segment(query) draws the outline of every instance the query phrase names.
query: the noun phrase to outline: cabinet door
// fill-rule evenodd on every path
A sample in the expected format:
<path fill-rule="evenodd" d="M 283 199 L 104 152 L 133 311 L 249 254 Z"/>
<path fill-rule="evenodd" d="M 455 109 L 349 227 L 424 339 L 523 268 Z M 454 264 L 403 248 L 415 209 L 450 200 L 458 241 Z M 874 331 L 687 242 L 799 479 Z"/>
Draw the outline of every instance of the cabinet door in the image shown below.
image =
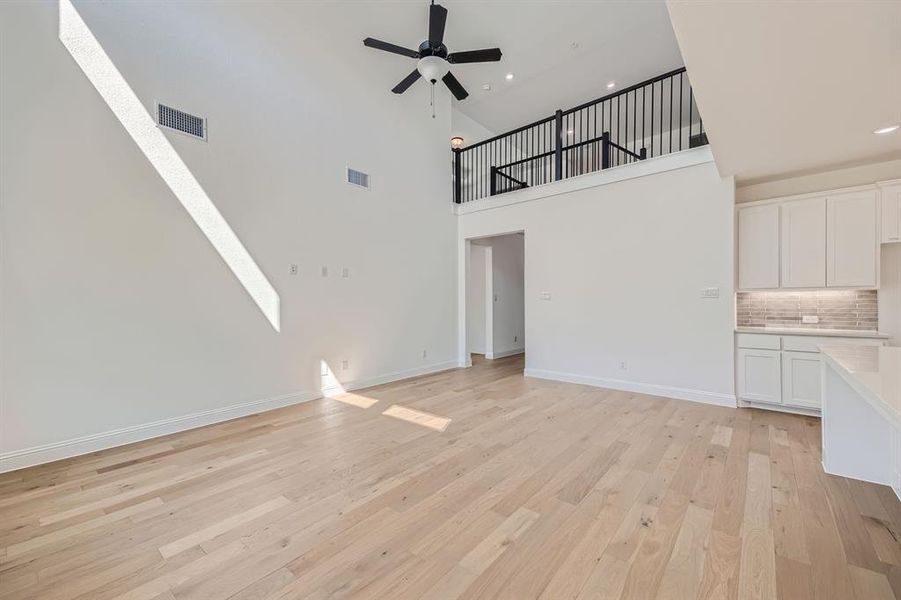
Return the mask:
<path fill-rule="evenodd" d="M 847 193 L 829 197 L 827 201 L 827 287 L 876 287 L 878 267 L 877 207 L 875 191 Z"/>
<path fill-rule="evenodd" d="M 787 202 L 781 206 L 781 287 L 786 288 L 806 288 L 823 287 L 826 283 L 826 197 L 821 197 Z"/>
<path fill-rule="evenodd" d="M 782 401 L 784 405 L 820 409 L 821 405 L 821 358 L 819 353 L 813 352 L 802 352 L 784 351 L 782 355 Z"/>
<path fill-rule="evenodd" d="M 881 239 L 882 243 L 896 242 L 901 241 L 901 184 L 883 187 L 881 191 L 882 200 L 881 231 L 882 232 Z"/>
<path fill-rule="evenodd" d="M 738 209 L 738 253 L 739 289 L 774 289 L 779 287 L 779 206 L 775 204 Z"/>
<path fill-rule="evenodd" d="M 762 350 L 738 348 L 737 353 L 737 379 L 738 395 L 740 399 L 757 402 L 778 403 L 782 402 L 781 367 L 781 352 L 774 350 Z"/>

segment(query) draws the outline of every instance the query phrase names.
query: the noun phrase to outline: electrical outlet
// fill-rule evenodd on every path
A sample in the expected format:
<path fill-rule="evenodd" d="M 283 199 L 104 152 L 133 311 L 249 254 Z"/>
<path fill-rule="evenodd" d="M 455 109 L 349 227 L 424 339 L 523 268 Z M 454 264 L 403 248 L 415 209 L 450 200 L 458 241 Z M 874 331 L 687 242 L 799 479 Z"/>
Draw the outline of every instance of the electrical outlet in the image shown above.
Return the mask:
<path fill-rule="evenodd" d="M 422 358 L 427 358 L 427 350 L 425 349 L 423 349 L 422 354 Z"/>
<path fill-rule="evenodd" d="M 802 315 L 802 324 L 819 324 L 819 319 L 818 315 Z"/>
<path fill-rule="evenodd" d="M 545 291 L 540 293 L 540 298 L 543 300 L 550 300 L 551 296 L 550 292 Z"/>
<path fill-rule="evenodd" d="M 350 276 L 350 271 L 348 267 L 343 267 L 342 270 L 342 275 L 341 273 L 342 278 L 349 278 Z"/>
<path fill-rule="evenodd" d="M 710 287 L 702 289 L 701 294 L 702 298 L 714 299 L 719 297 L 719 287 Z"/>
<path fill-rule="evenodd" d="M 297 264 L 290 264 L 289 270 L 289 274 L 293 275 L 297 275 L 299 271 L 299 268 Z"/>
<path fill-rule="evenodd" d="M 518 336 L 515 335 L 513 341 L 516 342 L 518 341 Z"/>
<path fill-rule="evenodd" d="M 618 370 L 623 371 L 627 371 L 628 369 L 628 365 L 627 361 L 623 360 L 618 362 Z"/>
<path fill-rule="evenodd" d="M 349 366 L 349 361 L 347 360 L 342 360 L 342 370 L 347 370 Z"/>
<path fill-rule="evenodd" d="M 321 276 L 324 277 L 328 277 L 328 267 L 326 266 L 322 266 L 321 269 Z"/>

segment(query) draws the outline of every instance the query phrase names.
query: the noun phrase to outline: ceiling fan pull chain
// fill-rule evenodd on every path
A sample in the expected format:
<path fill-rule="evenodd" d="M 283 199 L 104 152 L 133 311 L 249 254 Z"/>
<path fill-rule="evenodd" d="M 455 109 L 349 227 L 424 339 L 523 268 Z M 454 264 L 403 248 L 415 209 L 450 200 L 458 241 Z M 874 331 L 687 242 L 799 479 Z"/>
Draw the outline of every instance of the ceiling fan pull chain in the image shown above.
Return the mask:
<path fill-rule="evenodd" d="M 431 87 L 431 95 L 430 104 L 432 111 L 432 117 L 434 120 L 435 116 L 435 84 L 436 83 L 432 82 Z"/>

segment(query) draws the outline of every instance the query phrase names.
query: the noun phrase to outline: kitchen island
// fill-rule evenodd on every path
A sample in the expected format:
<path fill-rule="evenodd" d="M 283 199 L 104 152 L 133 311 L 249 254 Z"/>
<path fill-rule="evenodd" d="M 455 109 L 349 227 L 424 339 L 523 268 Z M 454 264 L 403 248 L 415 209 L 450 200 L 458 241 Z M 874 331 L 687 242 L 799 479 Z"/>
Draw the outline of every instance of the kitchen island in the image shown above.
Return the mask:
<path fill-rule="evenodd" d="M 822 367 L 822 453 L 824 470 L 828 473 L 891 486 L 901 500 L 901 347 L 839 345 L 821 345 L 820 350 L 824 359 Z"/>

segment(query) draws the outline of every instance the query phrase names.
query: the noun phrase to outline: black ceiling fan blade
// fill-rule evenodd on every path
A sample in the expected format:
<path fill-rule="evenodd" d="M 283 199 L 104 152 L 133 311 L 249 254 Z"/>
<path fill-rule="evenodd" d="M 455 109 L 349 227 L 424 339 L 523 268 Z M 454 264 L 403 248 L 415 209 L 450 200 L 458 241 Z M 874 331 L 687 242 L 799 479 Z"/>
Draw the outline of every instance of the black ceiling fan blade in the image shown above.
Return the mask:
<path fill-rule="evenodd" d="M 417 51 L 386 42 L 369 37 L 363 40 L 365 46 L 393 53 L 413 58 L 420 58 L 419 52 Z"/>
<path fill-rule="evenodd" d="M 402 94 L 414 83 L 422 76 L 418 70 L 419 69 L 415 69 L 391 90 L 394 94 Z"/>
<path fill-rule="evenodd" d="M 436 48 L 442 44 L 445 28 L 447 16 L 447 9 L 440 5 L 434 4 L 430 4 L 429 27 L 429 33 L 428 37 L 431 48 Z"/>
<path fill-rule="evenodd" d="M 501 60 L 502 54 L 500 48 L 491 48 L 489 49 L 484 49 L 451 53 L 447 57 L 447 61 L 454 64 L 488 62 L 495 62 Z"/>
<path fill-rule="evenodd" d="M 457 100 L 464 100 L 469 94 L 451 72 L 448 72 L 442 79 L 442 80 Z"/>

